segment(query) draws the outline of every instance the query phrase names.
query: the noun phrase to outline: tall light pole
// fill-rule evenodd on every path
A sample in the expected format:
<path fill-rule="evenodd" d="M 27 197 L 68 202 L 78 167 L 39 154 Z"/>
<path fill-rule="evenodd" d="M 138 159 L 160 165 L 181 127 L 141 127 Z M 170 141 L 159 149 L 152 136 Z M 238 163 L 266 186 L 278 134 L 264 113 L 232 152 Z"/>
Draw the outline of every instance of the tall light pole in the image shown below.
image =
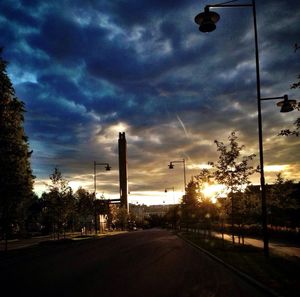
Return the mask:
<path fill-rule="evenodd" d="M 238 0 L 234 0 L 232 1 L 228 1 L 220 4 L 210 5 L 206 5 L 204 11 L 200 13 L 195 17 L 195 21 L 199 26 L 199 30 L 202 32 L 213 32 L 216 28 L 216 24 L 220 18 L 219 14 L 216 13 L 209 10 L 211 8 L 235 8 L 248 7 L 252 8 L 253 17 L 255 48 L 256 76 L 257 107 L 258 111 L 258 128 L 259 146 L 260 168 L 261 201 L 262 213 L 262 223 L 263 235 L 264 249 L 264 253 L 268 258 L 269 252 L 269 242 L 267 224 L 267 213 L 266 194 L 265 183 L 264 170 L 263 147 L 262 122 L 261 105 L 261 100 L 268 100 L 279 99 L 283 98 L 285 100 L 278 104 L 281 108 L 281 112 L 287 112 L 293 110 L 293 104 L 296 104 L 295 100 L 288 100 L 287 95 L 279 97 L 265 98 L 261 98 L 260 77 L 259 61 L 258 42 L 257 24 L 256 17 L 256 11 L 255 0 L 252 0 L 252 2 L 247 4 L 228 4 Z"/>
<path fill-rule="evenodd" d="M 170 161 L 170 164 L 168 165 L 169 169 L 174 169 L 174 165 L 172 164 L 177 163 L 183 163 L 183 169 L 184 185 L 184 193 L 186 190 L 186 172 L 185 159 L 180 160 Z"/>
<path fill-rule="evenodd" d="M 94 194 L 96 199 L 96 166 L 101 165 L 105 166 L 105 170 L 108 171 L 112 170 L 111 169 L 110 165 L 107 163 L 97 163 L 95 160 L 94 163 Z"/>
<path fill-rule="evenodd" d="M 96 193 L 97 187 L 96 183 L 97 179 L 96 178 L 97 174 L 96 173 L 96 169 L 97 165 L 100 165 L 105 166 L 105 170 L 108 171 L 112 170 L 111 169 L 110 165 L 107 163 L 97 163 L 95 160 L 94 163 L 94 196 L 95 202 L 94 200 L 95 208 L 95 232 L 97 235 L 97 226 L 98 218 L 96 202 Z M 100 226 L 101 228 L 101 225 Z"/>

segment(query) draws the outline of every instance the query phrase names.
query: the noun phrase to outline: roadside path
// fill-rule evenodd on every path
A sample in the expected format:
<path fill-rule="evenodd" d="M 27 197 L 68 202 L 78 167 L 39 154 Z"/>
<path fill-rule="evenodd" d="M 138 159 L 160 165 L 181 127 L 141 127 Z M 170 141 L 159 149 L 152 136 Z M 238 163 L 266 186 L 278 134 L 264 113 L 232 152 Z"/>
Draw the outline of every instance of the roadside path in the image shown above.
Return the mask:
<path fill-rule="evenodd" d="M 21 239 L 9 240 L 8 243 L 8 250 L 15 250 L 33 246 L 45 241 L 57 240 L 57 238 L 54 238 L 53 235 L 47 235 L 45 236 L 40 236 L 34 237 L 27 239 Z M 75 239 L 75 238 L 80 236 L 82 232 L 68 232 L 70 233 L 66 233 L 65 238 L 71 238 Z M 117 234 L 125 231 L 115 231 L 113 232 L 103 233 L 99 234 L 98 232 L 97 236 L 103 236 Z M 4 251 L 5 245 L 4 240 L 0 241 L 0 251 Z M 87 237 L 92 236 L 90 237 L 95 236 L 94 232 L 93 234 L 88 234 L 86 235 Z M 59 239 L 64 239 L 63 235 L 61 235 Z"/>
<path fill-rule="evenodd" d="M 270 249 L 274 252 L 280 254 L 284 254 L 289 256 L 293 256 L 300 257 L 300 247 L 296 245 L 293 245 L 288 243 L 278 242 L 271 240 L 270 239 L 269 245 Z M 263 241 L 264 240 L 246 237 L 244 239 L 244 243 L 250 245 L 260 248 L 263 248 Z M 232 236 L 228 234 L 224 234 L 224 239 L 228 241 L 232 241 Z M 221 233 L 213 232 L 213 236 L 220 238 L 222 237 Z M 235 236 L 235 242 L 238 242 L 238 236 Z"/>

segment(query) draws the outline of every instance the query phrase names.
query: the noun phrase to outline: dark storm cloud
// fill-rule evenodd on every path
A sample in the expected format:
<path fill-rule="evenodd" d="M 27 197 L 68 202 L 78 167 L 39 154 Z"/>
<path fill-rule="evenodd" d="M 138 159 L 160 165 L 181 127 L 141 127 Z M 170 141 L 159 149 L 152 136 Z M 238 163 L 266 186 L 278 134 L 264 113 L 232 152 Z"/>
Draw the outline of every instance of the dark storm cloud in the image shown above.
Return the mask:
<path fill-rule="evenodd" d="M 26 122 L 29 133 L 32 134 L 33 138 L 42 141 L 48 141 L 51 143 L 71 143 L 75 145 L 79 142 L 74 131 L 79 124 L 88 124 L 88 119 L 84 112 L 79 113 L 77 109 L 76 105 L 70 107 L 67 101 L 62 101 L 62 97 L 54 93 L 54 94 L 49 95 L 49 90 L 48 86 L 44 84 L 25 83 L 17 86 L 18 92 L 22 98 L 26 98 L 27 117 L 28 121 Z"/>
<path fill-rule="evenodd" d="M 141 1 L 137 0 L 129 1 L 123 1 L 121 0 L 112 2 L 111 7 L 111 11 L 112 17 L 117 24 L 119 22 L 124 25 L 129 26 L 140 24 L 143 25 L 147 23 L 149 27 L 153 21 L 153 16 L 158 17 L 163 17 L 164 15 L 176 10 L 176 11 L 186 6 L 193 1 L 189 1 L 171 0 L 162 1 L 156 0 L 151 0 Z"/>
<path fill-rule="evenodd" d="M 70 1 L 50 2 L 22 0 L 12 5 L 12 1 L 2 1 L 0 23 L 3 28 L 0 35 L 0 44 L 5 47 L 4 57 L 9 61 L 9 73 L 14 83 L 18 95 L 26 104 L 26 130 L 34 150 L 33 161 L 34 170 L 41 176 L 47 176 L 51 167 L 61 164 L 69 175 L 89 172 L 91 160 L 101 158 L 117 165 L 116 157 L 118 132 L 125 128 L 128 139 L 132 185 L 136 187 L 152 180 L 153 184 L 148 186 L 153 190 L 164 185 L 168 172 L 159 169 L 162 162 L 167 164 L 170 158 L 186 158 L 191 163 L 204 163 L 217 157 L 213 139 L 225 140 L 230 131 L 239 130 L 241 139 L 250 152 L 257 152 L 256 85 L 254 51 L 253 22 L 251 9 L 219 10 L 221 17 L 216 30 L 210 34 L 201 34 L 192 18 L 209 2 L 144 0 L 124 1 Z M 288 93 L 290 85 L 298 74 L 300 65 L 299 53 L 294 53 L 293 44 L 300 41 L 300 30 L 296 23 L 300 16 L 300 7 L 298 1 L 257 1 L 262 96 L 276 96 Z M 282 127 L 296 119 L 296 115 L 282 117 L 272 102 L 263 102 L 263 118 L 267 163 L 297 163 L 294 143 L 276 136 Z M 270 141 L 276 142 L 282 153 L 278 153 L 269 145 Z M 180 182 L 172 174 L 171 181 Z M 283 154 L 290 154 L 286 159 Z"/>
<path fill-rule="evenodd" d="M 37 26 L 37 20 L 20 7 L 17 3 L 14 4 L 17 4 L 12 6 L 12 5 L 11 1 L 2 1 L 0 5 L 1 16 L 5 16 L 6 19 L 19 26 L 25 27 L 33 27 Z"/>
<path fill-rule="evenodd" d="M 78 86 L 67 76 L 60 74 L 56 74 L 50 73 L 52 74 L 46 74 L 39 77 L 38 81 L 40 85 L 47 86 L 49 90 L 52 90 L 53 99 L 57 97 L 65 98 L 70 101 L 77 103 L 79 103 L 87 101 L 86 97 L 83 93 L 79 86 Z"/>
<path fill-rule="evenodd" d="M 58 61 L 63 61 L 63 63 L 77 63 L 80 58 L 85 52 L 84 50 L 87 45 L 87 40 L 85 35 L 83 31 L 79 26 L 67 19 L 62 16 L 55 13 L 44 15 L 44 21 L 41 27 L 39 32 L 35 33 L 28 37 L 28 41 L 32 47 L 40 49 L 44 51 L 52 58 Z"/>

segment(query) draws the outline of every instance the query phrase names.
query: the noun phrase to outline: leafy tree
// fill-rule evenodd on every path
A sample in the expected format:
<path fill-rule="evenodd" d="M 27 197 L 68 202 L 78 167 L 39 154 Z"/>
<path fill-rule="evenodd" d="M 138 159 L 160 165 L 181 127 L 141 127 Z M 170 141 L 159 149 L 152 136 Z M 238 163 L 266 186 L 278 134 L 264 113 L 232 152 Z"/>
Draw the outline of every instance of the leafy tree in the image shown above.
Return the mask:
<path fill-rule="evenodd" d="M 107 219 L 107 223 L 109 230 L 110 228 L 115 229 L 115 225 L 117 218 L 118 206 L 114 204 L 108 204 Z"/>
<path fill-rule="evenodd" d="M 82 188 L 79 188 L 75 194 L 75 195 L 77 202 L 77 210 L 79 217 L 79 221 L 82 229 L 83 227 L 86 233 L 89 228 L 90 231 L 92 227 L 95 214 L 94 202 L 95 199 L 93 194 L 91 194 L 86 190 Z"/>
<path fill-rule="evenodd" d="M 176 229 L 178 224 L 179 224 L 181 212 L 180 207 L 180 205 L 173 205 L 172 204 L 165 215 L 165 221 L 169 223 L 172 227 L 174 229 Z"/>
<path fill-rule="evenodd" d="M 199 187 L 197 182 L 192 179 L 188 184 L 187 186 L 185 195 L 183 195 L 181 205 L 181 222 L 185 224 L 188 228 L 190 226 L 189 225 L 197 223 L 199 218 L 199 194 L 200 196 L 198 189 Z"/>
<path fill-rule="evenodd" d="M 294 130 L 286 129 L 281 130 L 279 134 L 279 135 L 283 136 L 287 136 L 294 135 L 298 137 L 300 134 L 300 118 L 297 118 L 295 122 L 293 124 L 294 126 Z M 300 102 L 297 102 L 299 103 L 295 106 L 293 107 L 297 110 L 300 111 Z"/>
<path fill-rule="evenodd" d="M 198 184 L 198 189 L 200 192 L 204 189 L 206 185 L 210 183 L 210 178 L 214 177 L 208 169 L 201 169 L 198 175 L 195 176 L 195 178 Z M 202 200 L 204 197 L 202 194 L 201 196 Z"/>
<path fill-rule="evenodd" d="M 127 209 L 125 207 L 122 207 L 118 208 L 116 216 L 116 224 L 117 228 L 121 228 L 123 230 L 127 228 L 128 221 L 129 217 Z"/>
<path fill-rule="evenodd" d="M 149 214 L 148 218 L 147 216 L 146 219 L 147 223 L 148 221 L 148 225 L 150 228 L 159 227 L 164 227 L 166 222 L 165 216 L 158 214 Z"/>
<path fill-rule="evenodd" d="M 261 213 L 261 202 L 260 187 L 258 186 L 249 185 L 244 192 L 240 195 L 237 207 L 239 221 L 243 224 L 256 224 L 260 221 Z"/>
<path fill-rule="evenodd" d="M 26 137 L 23 125 L 24 121 L 24 111 L 25 113 L 24 103 L 17 98 L 12 84 L 6 72 L 7 62 L 0 57 L 0 166 L 2 173 L 0 177 L 0 220 L 2 235 L 6 238 L 12 230 L 12 226 L 17 224 L 20 228 L 24 223 L 24 218 L 22 215 L 22 210 L 23 204 L 32 196 L 33 181 L 34 177 L 30 165 L 30 157 L 32 153 L 29 149 L 28 138 Z M 0 56 L 3 50 L 0 49 Z"/>
<path fill-rule="evenodd" d="M 41 232 L 42 226 L 41 221 L 42 223 L 42 216 L 41 218 L 43 206 L 43 200 L 39 198 L 36 194 L 33 194 L 30 200 L 29 198 L 26 204 L 26 207 L 23 208 L 25 220 L 25 225 L 26 231 L 30 233 Z"/>
<path fill-rule="evenodd" d="M 256 170 L 248 163 L 254 159 L 255 155 L 253 154 L 246 156 L 241 156 L 241 152 L 244 148 L 244 145 L 238 145 L 238 138 L 235 131 L 232 131 L 228 138 L 230 144 L 226 145 L 222 142 L 215 140 L 215 143 L 217 147 L 217 151 L 219 152 L 219 157 L 217 162 L 208 162 L 215 170 L 213 174 L 217 182 L 224 185 L 227 188 L 229 201 L 231 202 L 231 211 L 232 239 L 234 244 L 234 194 L 239 192 L 243 190 L 246 186 L 250 184 L 249 178 Z"/>
<path fill-rule="evenodd" d="M 68 181 L 64 179 L 61 173 L 58 168 L 55 168 L 53 173 L 49 176 L 52 183 L 49 187 L 49 193 L 43 194 L 43 198 L 45 202 L 45 209 L 51 221 L 52 227 L 53 232 L 57 234 L 58 240 L 62 231 L 65 231 L 66 226 L 69 218 L 69 216 L 72 210 L 72 204 L 69 202 L 73 201 L 72 196 L 72 189 L 68 185 Z"/>
<path fill-rule="evenodd" d="M 270 217 L 270 221 L 273 225 L 282 226 L 291 226 L 291 222 L 293 215 L 300 207 L 300 201 L 293 194 L 295 191 L 295 184 L 292 180 L 284 179 L 281 173 L 276 174 L 276 180 L 274 185 L 268 187 L 269 191 L 268 192 L 268 204 L 269 204 L 268 208 L 270 211 L 269 215 Z"/>

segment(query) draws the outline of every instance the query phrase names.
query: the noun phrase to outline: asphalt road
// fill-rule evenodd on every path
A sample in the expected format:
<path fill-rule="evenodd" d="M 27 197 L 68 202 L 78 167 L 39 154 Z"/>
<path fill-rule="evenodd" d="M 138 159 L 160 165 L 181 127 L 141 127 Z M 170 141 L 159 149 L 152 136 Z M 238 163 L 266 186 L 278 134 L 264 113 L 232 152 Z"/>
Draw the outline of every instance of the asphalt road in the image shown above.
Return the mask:
<path fill-rule="evenodd" d="M 10 251 L 5 257 L 3 252 L 0 256 L 0 296 L 36 297 L 85 296 L 114 297 L 220 297 L 253 296 L 258 297 L 265 296 L 224 267 L 168 231 L 152 230 L 132 232 L 103 238 L 31 247 L 20 250 Z M 3 296 L 1 292 L 7 292 Z"/>

